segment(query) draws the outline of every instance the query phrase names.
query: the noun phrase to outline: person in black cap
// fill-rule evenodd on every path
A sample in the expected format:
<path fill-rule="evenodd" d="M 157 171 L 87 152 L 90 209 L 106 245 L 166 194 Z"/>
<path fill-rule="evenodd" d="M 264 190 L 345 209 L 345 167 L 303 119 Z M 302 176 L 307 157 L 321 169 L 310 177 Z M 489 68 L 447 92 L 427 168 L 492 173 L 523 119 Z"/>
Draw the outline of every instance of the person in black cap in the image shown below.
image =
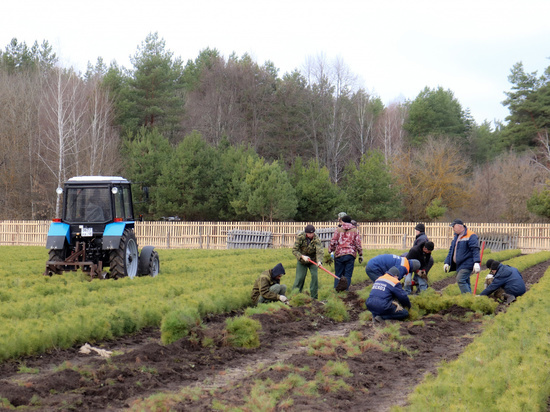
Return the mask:
<path fill-rule="evenodd" d="M 526 289 L 524 281 L 518 269 L 501 263 L 490 258 L 487 262 L 487 266 L 490 270 L 490 272 L 487 276 L 485 282 L 486 286 L 480 295 L 484 296 L 488 296 L 492 294 L 495 298 L 504 300 L 506 304 L 509 304 L 525 293 Z"/>
<path fill-rule="evenodd" d="M 375 323 L 384 323 L 384 319 L 394 319 L 399 320 L 408 317 L 411 304 L 407 294 L 403 291 L 402 286 L 398 278 L 400 272 L 397 267 L 392 267 L 382 276 L 377 279 L 373 285 L 366 303 L 367 309 L 371 312 Z"/>
<path fill-rule="evenodd" d="M 415 230 L 415 240 L 413 244 L 413 247 L 421 243 L 423 243 L 429 241 L 429 239 L 425 232 L 425 225 L 422 223 L 420 223 L 416 225 Z"/>
<path fill-rule="evenodd" d="M 279 300 L 284 303 L 289 299 L 285 296 L 287 287 L 283 284 L 280 284 L 281 277 L 286 273 L 282 264 L 278 263 L 274 268 L 264 271 L 256 280 L 253 287 L 251 297 L 254 304 L 270 302 Z"/>
<path fill-rule="evenodd" d="M 301 294 L 303 289 L 308 268 L 311 274 L 310 289 L 311 298 L 318 299 L 318 267 L 310 261 L 318 262 L 320 267 L 324 256 L 324 252 L 322 243 L 315 233 L 314 225 L 308 224 L 305 228 L 304 232 L 300 232 L 296 239 L 292 252 L 297 259 L 296 276 L 294 284 L 292 289 L 298 289 Z"/>
<path fill-rule="evenodd" d="M 409 261 L 413 259 L 420 261 L 420 269 L 417 271 L 406 275 L 404 283 L 404 289 L 407 294 L 412 293 L 412 281 L 417 285 L 417 293 L 420 293 L 428 288 L 428 274 L 434 263 L 433 258 L 431 254 L 434 249 L 434 243 L 430 241 L 426 241 L 412 247 L 407 254 L 406 257 Z"/>
<path fill-rule="evenodd" d="M 480 249 L 478 236 L 464 225 L 463 221 L 459 219 L 455 219 L 450 225 L 453 229 L 454 235 L 448 254 L 444 262 L 444 272 L 457 271 L 456 279 L 461 293 L 471 293 L 471 286 L 470 279 L 471 273 L 480 273 Z"/>

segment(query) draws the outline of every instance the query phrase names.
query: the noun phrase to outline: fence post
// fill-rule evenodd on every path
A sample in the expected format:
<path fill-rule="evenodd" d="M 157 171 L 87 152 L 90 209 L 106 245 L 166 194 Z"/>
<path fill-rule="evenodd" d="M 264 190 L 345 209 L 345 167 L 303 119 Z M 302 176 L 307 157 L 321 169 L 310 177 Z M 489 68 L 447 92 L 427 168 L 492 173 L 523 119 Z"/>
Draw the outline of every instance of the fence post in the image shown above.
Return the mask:
<path fill-rule="evenodd" d="M 406 249 L 407 239 L 407 234 L 405 234 L 403 235 L 402 248 L 405 249 Z"/>

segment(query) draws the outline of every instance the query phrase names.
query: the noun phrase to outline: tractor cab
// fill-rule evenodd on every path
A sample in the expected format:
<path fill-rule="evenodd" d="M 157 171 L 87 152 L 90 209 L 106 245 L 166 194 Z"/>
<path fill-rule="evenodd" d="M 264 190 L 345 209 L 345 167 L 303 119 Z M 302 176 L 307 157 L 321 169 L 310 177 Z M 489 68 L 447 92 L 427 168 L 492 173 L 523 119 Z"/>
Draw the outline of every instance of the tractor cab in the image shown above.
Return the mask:
<path fill-rule="evenodd" d="M 56 190 L 59 195 L 63 194 L 63 209 L 61 218 L 55 219 L 50 227 L 46 247 L 51 251 L 45 274 L 50 275 L 79 267 L 84 271 L 102 278 L 111 277 L 115 278 L 127 276 L 132 278 L 139 274 L 148 274 L 156 277 L 159 268 L 158 255 L 151 246 L 144 247 L 140 257 L 138 253 L 137 244 L 134 231 L 135 227 L 131 188 L 131 183 L 122 177 L 110 176 L 78 176 L 65 181 L 64 188 Z M 110 267 L 110 272 L 103 271 L 104 267 Z"/>

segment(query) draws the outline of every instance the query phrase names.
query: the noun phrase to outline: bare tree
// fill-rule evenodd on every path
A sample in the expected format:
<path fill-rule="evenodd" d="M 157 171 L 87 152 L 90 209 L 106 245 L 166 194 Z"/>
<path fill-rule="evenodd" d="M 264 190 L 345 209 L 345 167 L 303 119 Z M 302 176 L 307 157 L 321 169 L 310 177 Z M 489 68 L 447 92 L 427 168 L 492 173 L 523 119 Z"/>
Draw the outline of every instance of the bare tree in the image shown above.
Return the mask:
<path fill-rule="evenodd" d="M 368 94 L 365 90 L 361 88 L 352 96 L 353 114 L 351 125 L 351 132 L 353 151 L 357 153 L 357 161 L 373 147 L 375 134 L 374 133 L 376 121 L 379 114 L 378 109 L 382 109 L 382 106 L 378 99 Z"/>
<path fill-rule="evenodd" d="M 409 149 L 396 155 L 392 162 L 392 170 L 398 182 L 405 207 L 404 219 L 411 221 L 425 220 L 428 218 L 426 208 L 434 199 L 441 199 L 443 205 L 451 212 L 458 210 L 469 204 L 471 193 L 468 188 L 469 166 L 468 162 L 461 154 L 461 149 L 454 144 L 449 138 L 434 138 L 430 136 L 422 147 L 418 149 Z"/>
<path fill-rule="evenodd" d="M 0 172 L 0 187 L 2 187 L 2 196 L 0 196 L 0 218 L 10 219 L 17 218 L 26 218 L 33 215 L 35 200 L 32 193 L 35 188 L 33 180 L 34 161 L 32 163 L 34 146 L 33 141 L 37 128 L 35 99 L 36 89 L 36 77 L 29 73 L 8 74 L 0 70 L 0 105 L 2 109 L 0 113 Z"/>
<path fill-rule="evenodd" d="M 100 174 L 117 170 L 117 155 L 118 136 L 111 127 L 112 105 L 106 93 L 101 89 L 99 79 L 90 79 L 87 84 L 71 70 L 64 70 L 57 68 L 51 72 L 45 80 L 40 103 L 39 157 L 59 187 L 71 175 L 92 174 Z M 60 198 L 56 198 L 55 213 L 59 215 L 60 205 Z"/>
<path fill-rule="evenodd" d="M 531 153 L 519 154 L 512 152 L 500 156 L 491 163 L 484 165 L 477 169 L 471 187 L 472 196 L 476 201 L 474 207 L 464 209 L 463 216 L 471 221 L 488 222 L 510 222 L 517 223 L 538 221 L 538 218 L 527 210 L 527 201 L 532 195 L 535 188 L 544 183 L 547 172 L 540 168 L 532 167 L 536 164 Z"/>
<path fill-rule="evenodd" d="M 312 94 L 308 116 L 311 134 L 309 137 L 312 144 L 316 160 L 328 168 L 332 180 L 337 182 L 347 160 L 346 156 L 349 151 L 349 130 L 352 120 L 352 114 L 351 95 L 356 82 L 356 78 L 340 58 L 335 59 L 331 65 L 327 64 L 325 57 L 321 55 L 314 59 L 308 59 L 304 69 L 304 74 Z"/>
<path fill-rule="evenodd" d="M 405 132 L 403 128 L 407 114 L 406 108 L 402 105 L 397 103 L 391 103 L 384 111 L 382 115 L 377 119 L 376 130 L 375 147 L 378 147 L 384 154 L 386 161 L 387 162 L 403 149 L 404 144 Z"/>

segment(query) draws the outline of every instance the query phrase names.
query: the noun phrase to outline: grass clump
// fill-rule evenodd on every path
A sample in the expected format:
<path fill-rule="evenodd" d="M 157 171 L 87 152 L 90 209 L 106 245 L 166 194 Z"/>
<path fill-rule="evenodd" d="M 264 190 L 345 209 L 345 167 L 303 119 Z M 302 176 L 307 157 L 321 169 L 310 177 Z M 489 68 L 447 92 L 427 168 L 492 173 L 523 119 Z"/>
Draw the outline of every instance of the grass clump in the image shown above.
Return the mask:
<path fill-rule="evenodd" d="M 241 317 L 231 318 L 226 320 L 226 324 L 227 340 L 228 344 L 234 347 L 252 348 L 256 348 L 260 346 L 259 334 L 258 333 L 261 329 L 261 325 L 259 321 L 250 318 L 246 316 L 239 316 Z"/>
<path fill-rule="evenodd" d="M 349 314 L 347 311 L 345 303 L 341 299 L 335 298 L 329 298 L 327 302 L 324 307 L 324 312 L 327 317 L 337 322 L 341 322 L 349 320 Z"/>
<path fill-rule="evenodd" d="M 201 322 L 200 316 L 196 308 L 186 308 L 169 312 L 164 317 L 161 324 L 161 341 L 165 344 L 170 344 L 188 335 L 191 330 L 195 327 L 200 326 Z"/>

